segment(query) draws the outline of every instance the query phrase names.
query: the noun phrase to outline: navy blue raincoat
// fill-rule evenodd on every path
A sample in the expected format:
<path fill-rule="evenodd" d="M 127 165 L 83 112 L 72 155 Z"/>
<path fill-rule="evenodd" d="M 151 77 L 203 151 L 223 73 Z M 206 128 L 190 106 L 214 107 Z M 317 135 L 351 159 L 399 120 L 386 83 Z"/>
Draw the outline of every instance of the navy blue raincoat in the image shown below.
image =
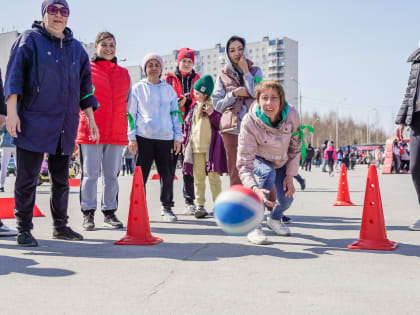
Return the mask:
<path fill-rule="evenodd" d="M 79 119 L 79 110 L 91 107 L 96 110 L 97 102 L 92 93 L 91 71 L 88 55 L 79 42 L 74 38 L 71 30 L 67 27 L 64 32 L 66 38 L 60 39 L 55 37 L 46 31 L 41 22 L 35 22 L 30 30 L 23 32 L 17 39 L 12 47 L 7 69 L 5 83 L 5 99 L 14 94 L 18 94 L 18 113 L 21 123 L 21 131 L 14 140 L 17 147 L 34 152 L 46 152 L 55 154 L 59 146 L 62 154 L 69 155 L 73 152 Z"/>

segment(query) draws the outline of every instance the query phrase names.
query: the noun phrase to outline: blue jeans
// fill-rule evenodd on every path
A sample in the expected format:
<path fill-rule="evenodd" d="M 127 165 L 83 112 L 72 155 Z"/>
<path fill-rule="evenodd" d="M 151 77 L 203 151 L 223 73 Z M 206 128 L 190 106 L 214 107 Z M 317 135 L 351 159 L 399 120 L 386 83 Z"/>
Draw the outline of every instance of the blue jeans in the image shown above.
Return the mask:
<path fill-rule="evenodd" d="M 262 158 L 257 156 L 254 162 L 254 173 L 259 177 L 258 182 L 259 187 L 270 191 L 273 185 L 275 185 L 277 197 L 277 205 L 273 209 L 270 214 L 271 218 L 275 220 L 279 220 L 283 217 L 283 213 L 290 207 L 293 201 L 293 197 L 286 197 L 283 188 L 283 182 L 285 178 L 286 174 L 286 164 L 281 168 L 275 169 L 271 163 Z"/>

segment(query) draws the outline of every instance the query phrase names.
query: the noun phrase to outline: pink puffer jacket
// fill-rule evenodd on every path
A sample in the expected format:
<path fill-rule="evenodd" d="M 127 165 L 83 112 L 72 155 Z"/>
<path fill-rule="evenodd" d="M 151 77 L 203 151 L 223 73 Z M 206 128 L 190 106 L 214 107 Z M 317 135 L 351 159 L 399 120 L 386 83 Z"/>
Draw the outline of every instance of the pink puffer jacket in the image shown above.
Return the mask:
<path fill-rule="evenodd" d="M 276 128 L 268 126 L 259 118 L 255 114 L 255 109 L 256 103 L 254 103 L 244 118 L 241 124 L 241 130 L 239 136 L 238 143 L 237 166 L 240 178 L 244 186 L 251 187 L 257 184 L 253 171 L 255 157 L 259 156 L 272 163 L 275 168 L 282 168 L 287 162 L 286 175 L 295 176 L 298 172 L 301 149 L 301 141 L 298 136 L 292 136 L 292 134 L 297 133 L 300 123 L 299 115 L 294 107 L 290 106 L 288 115 L 284 121 Z"/>

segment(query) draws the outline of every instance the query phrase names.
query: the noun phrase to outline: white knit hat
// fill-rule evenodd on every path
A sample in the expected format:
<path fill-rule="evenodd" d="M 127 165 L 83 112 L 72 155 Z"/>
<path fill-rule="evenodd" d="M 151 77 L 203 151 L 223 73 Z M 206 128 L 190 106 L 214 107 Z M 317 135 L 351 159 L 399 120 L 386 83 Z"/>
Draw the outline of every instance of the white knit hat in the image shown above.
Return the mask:
<path fill-rule="evenodd" d="M 162 71 L 163 73 L 164 63 L 162 57 L 155 53 L 148 53 L 143 59 L 142 64 L 142 68 L 145 74 L 146 72 L 146 66 L 149 61 L 155 59 L 153 60 L 157 60 L 160 63 Z"/>

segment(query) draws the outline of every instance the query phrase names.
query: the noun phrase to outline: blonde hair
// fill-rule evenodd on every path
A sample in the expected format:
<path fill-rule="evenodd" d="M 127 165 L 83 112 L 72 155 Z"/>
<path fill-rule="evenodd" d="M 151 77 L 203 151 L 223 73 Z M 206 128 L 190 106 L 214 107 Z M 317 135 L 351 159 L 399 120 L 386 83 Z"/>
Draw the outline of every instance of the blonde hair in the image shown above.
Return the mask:
<path fill-rule="evenodd" d="M 257 102 L 258 102 L 261 95 L 265 89 L 271 89 L 269 88 L 276 90 L 279 96 L 280 100 L 280 111 L 284 109 L 285 107 L 286 100 L 285 99 L 285 93 L 283 88 L 281 84 L 274 80 L 263 80 L 256 86 L 255 91 L 255 95 Z"/>
<path fill-rule="evenodd" d="M 205 101 L 202 103 L 197 102 L 198 118 L 200 119 L 207 116 L 207 113 L 203 111 L 203 107 L 208 104 L 212 104 L 210 95 L 205 95 L 206 97 Z"/>

